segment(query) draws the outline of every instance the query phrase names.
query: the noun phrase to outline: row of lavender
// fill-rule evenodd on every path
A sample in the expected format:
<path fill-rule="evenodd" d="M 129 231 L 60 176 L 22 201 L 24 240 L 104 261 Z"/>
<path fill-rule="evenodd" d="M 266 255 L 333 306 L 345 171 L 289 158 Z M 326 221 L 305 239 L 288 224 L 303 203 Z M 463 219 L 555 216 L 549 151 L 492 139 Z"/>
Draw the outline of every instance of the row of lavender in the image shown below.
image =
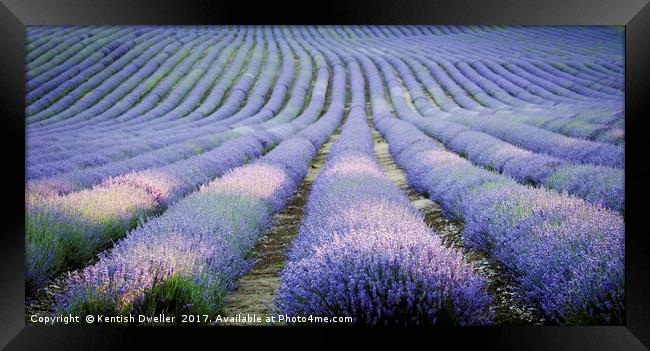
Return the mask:
<path fill-rule="evenodd" d="M 424 94 L 412 73 L 404 63 L 392 56 L 386 57 L 370 55 L 379 66 L 384 75 L 395 111 L 400 117 L 412 123 L 429 135 L 441 141 L 451 150 L 462 155 L 477 164 L 507 175 L 522 183 L 530 183 L 569 193 L 620 212 L 624 212 L 624 179 L 623 160 L 623 149 L 612 145 L 570 138 L 513 121 L 507 118 L 483 117 L 469 115 L 429 112 L 433 109 L 430 101 L 421 98 L 415 101 L 415 109 L 409 108 L 409 102 L 399 90 L 405 88 L 415 95 Z M 399 76 L 393 73 L 393 68 L 399 72 Z"/>

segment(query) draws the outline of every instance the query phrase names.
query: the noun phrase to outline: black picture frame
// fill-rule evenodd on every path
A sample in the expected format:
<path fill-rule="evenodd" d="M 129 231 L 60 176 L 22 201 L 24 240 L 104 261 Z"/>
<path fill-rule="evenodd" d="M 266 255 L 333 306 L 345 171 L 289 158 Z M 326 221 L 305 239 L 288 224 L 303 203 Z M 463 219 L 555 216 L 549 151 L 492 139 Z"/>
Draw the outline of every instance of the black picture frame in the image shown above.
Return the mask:
<path fill-rule="evenodd" d="M 210 347 L 225 346 L 223 339 L 231 339 L 247 346 L 249 342 L 260 342 L 268 346 L 286 346 L 272 341 L 273 337 L 319 336 L 299 345 L 305 347 L 324 342 L 344 343 L 335 334 L 344 333 L 365 343 L 392 340 L 400 344 L 417 339 L 432 347 L 447 344 L 455 348 L 471 346 L 492 349 L 561 350 L 647 350 L 650 345 L 650 251 L 644 203 L 648 197 L 649 168 L 645 152 L 648 142 L 648 104 L 650 92 L 650 7 L 647 0 L 548 0 L 544 1 L 502 0 L 478 1 L 464 0 L 428 1 L 356 1 L 286 2 L 270 1 L 258 4 L 242 1 L 215 2 L 209 1 L 135 0 L 114 1 L 97 0 L 0 0 L 0 113 L 2 117 L 3 169 L 0 173 L 5 216 L 0 243 L 0 344 L 8 350 L 44 349 L 114 349 L 118 347 L 133 347 L 138 341 L 150 345 L 180 338 L 187 343 L 204 338 L 214 341 Z M 404 329 L 334 328 L 182 328 L 154 327 L 132 328 L 65 326 L 26 326 L 24 315 L 24 196 L 25 167 L 24 70 L 25 25 L 91 24 L 501 24 L 524 25 L 625 25 L 626 51 L 625 93 L 626 127 L 626 322 L 625 326 L 577 327 L 531 327 L 501 326 L 493 327 Z"/>

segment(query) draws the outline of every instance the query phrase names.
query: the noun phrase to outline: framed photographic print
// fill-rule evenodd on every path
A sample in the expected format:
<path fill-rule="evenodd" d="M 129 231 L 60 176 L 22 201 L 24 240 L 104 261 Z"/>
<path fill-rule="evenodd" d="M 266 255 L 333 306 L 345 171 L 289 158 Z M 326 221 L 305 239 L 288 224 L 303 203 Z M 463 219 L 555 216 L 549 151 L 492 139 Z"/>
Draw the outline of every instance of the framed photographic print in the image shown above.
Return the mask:
<path fill-rule="evenodd" d="M 567 350 L 646 350 L 650 346 L 647 225 L 644 220 L 648 173 L 646 157 L 649 9 L 645 1 L 472 2 L 468 1 L 319 3 L 316 10 L 298 2 L 261 4 L 157 1 L 3 1 L 2 108 L 7 127 L 4 180 L 8 219 L 2 239 L 2 343 L 8 350 L 113 348 L 180 338 L 236 341 L 242 347 L 256 341 L 268 347 L 276 337 L 308 336 L 304 348 L 316 340 L 339 342 L 339 333 L 366 342 L 433 340 L 460 348 Z"/>

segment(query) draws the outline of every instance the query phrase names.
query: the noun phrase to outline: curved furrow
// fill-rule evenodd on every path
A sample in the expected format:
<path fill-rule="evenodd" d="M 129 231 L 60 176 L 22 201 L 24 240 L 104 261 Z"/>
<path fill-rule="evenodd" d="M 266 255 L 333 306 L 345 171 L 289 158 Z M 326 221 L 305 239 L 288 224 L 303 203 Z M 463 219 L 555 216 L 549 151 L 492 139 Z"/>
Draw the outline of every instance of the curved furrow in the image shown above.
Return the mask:
<path fill-rule="evenodd" d="M 617 146 L 567 137 L 509 119 L 499 118 L 493 118 L 488 111 L 478 115 L 456 111 L 452 114 L 443 112 L 434 108 L 428 108 L 426 115 L 446 118 L 453 122 L 464 124 L 471 128 L 494 136 L 508 142 L 535 152 L 543 153 L 565 159 L 573 162 L 618 167 L 622 167 L 624 163 L 622 148 Z M 530 139 L 530 135 L 536 135 L 535 139 Z M 415 71 L 421 75 L 427 72 Z M 435 90 L 430 93 L 435 96 Z M 426 103 L 426 98 L 420 101 Z M 488 114 L 487 118 L 482 116 Z"/>

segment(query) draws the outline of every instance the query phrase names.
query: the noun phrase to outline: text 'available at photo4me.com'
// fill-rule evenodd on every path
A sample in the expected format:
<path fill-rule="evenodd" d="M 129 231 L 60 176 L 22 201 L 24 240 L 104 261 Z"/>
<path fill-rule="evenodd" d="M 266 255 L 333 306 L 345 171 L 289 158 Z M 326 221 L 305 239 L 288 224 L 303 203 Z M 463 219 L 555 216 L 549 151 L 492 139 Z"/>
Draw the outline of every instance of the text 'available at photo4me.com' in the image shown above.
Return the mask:
<path fill-rule="evenodd" d="M 69 315 L 47 316 L 32 315 L 29 320 L 35 325 L 102 324 L 124 324 L 128 325 L 135 324 L 167 324 L 171 325 L 184 324 L 215 324 L 230 323 L 255 325 L 282 324 L 333 324 L 340 323 L 351 324 L 353 321 L 352 317 L 332 317 L 308 315 L 309 316 L 290 316 L 283 314 L 261 316 L 254 313 L 238 314 L 230 316 L 188 315 L 174 315 L 160 314 L 156 316 L 133 314 L 113 316 L 98 314 L 90 314 L 83 316 L 68 314 Z"/>

